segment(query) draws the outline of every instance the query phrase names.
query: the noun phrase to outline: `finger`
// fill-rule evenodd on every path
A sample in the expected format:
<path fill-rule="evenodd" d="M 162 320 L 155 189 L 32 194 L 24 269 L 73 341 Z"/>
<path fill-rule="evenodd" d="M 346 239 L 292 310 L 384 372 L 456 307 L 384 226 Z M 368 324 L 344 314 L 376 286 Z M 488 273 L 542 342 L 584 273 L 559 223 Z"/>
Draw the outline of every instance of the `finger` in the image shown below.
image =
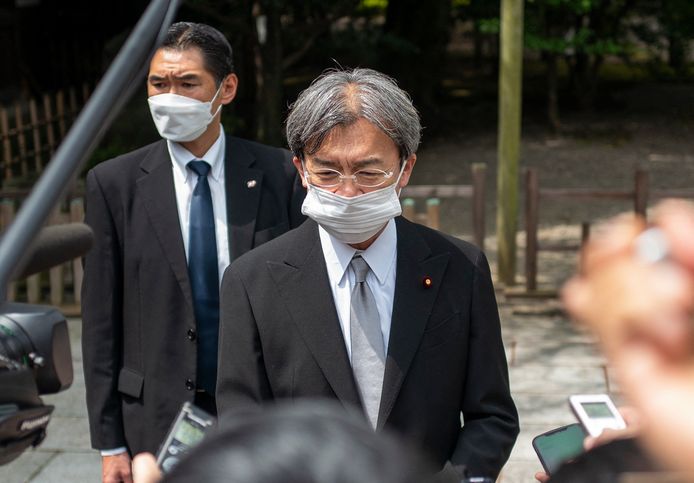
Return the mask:
<path fill-rule="evenodd" d="M 694 207 L 691 203 L 681 200 L 668 200 L 659 205 L 656 209 L 656 214 L 655 219 L 656 223 L 665 233 L 667 237 L 672 258 L 690 270 L 694 270 L 694 251 L 692 248 L 694 245 Z"/>
<path fill-rule="evenodd" d="M 537 472 L 535 475 L 535 479 L 541 483 L 545 483 L 549 481 L 549 476 L 547 473 L 543 472 Z"/>
<path fill-rule="evenodd" d="M 631 216 L 622 216 L 612 220 L 607 224 L 597 229 L 597 232 L 586 246 L 582 252 L 581 261 L 581 267 L 584 273 L 589 273 L 615 257 L 621 255 L 630 254 L 633 249 L 633 241 L 645 228 L 645 224 L 642 219 Z"/>
<path fill-rule="evenodd" d="M 621 406 L 617 409 L 629 428 L 634 428 L 638 431 L 641 425 L 641 416 L 639 411 L 636 407 L 632 406 Z"/>
<path fill-rule="evenodd" d="M 151 453 L 142 453 L 135 456 L 132 467 L 133 469 L 133 478 L 136 483 L 155 483 L 161 480 L 162 475 L 155 458 Z"/>
<path fill-rule="evenodd" d="M 587 436 L 586 437 L 583 442 L 583 446 L 585 451 L 589 451 L 596 446 L 597 437 Z"/>

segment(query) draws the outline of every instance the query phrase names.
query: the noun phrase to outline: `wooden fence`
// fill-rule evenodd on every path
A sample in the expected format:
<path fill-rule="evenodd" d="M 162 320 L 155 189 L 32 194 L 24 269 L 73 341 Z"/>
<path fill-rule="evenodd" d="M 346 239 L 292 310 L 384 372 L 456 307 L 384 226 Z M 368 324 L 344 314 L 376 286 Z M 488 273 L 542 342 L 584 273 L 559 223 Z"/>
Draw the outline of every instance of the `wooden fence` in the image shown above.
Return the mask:
<path fill-rule="evenodd" d="M 475 244 L 484 250 L 485 229 L 485 189 L 486 165 L 482 163 L 476 163 L 471 166 L 472 185 L 410 185 L 403 188 L 401 195 L 403 199 L 403 215 L 409 220 L 421 222 L 434 229 L 439 229 L 440 225 L 439 207 L 441 198 L 468 198 L 472 200 L 472 221 Z M 426 198 L 426 212 L 421 215 L 417 213 L 415 198 Z"/>
<path fill-rule="evenodd" d="M 48 272 L 31 275 L 25 279 L 12 282 L 8 288 L 7 298 L 11 301 L 26 301 L 30 303 L 46 303 L 68 309 L 68 312 L 79 311 L 83 273 L 81 259 L 76 259 L 70 262 L 51 268 Z M 48 224 L 59 224 L 71 222 L 82 222 L 84 218 L 84 199 L 81 193 L 76 192 L 67 196 L 56 208 L 50 217 Z M 0 194 L 0 228 L 5 229 L 13 220 L 22 200 L 28 196 L 28 190 L 21 190 L 7 191 L 3 190 Z"/>
<path fill-rule="evenodd" d="M 38 175 L 53 154 L 90 94 L 89 88 L 86 84 L 81 87 L 79 94 L 75 88 L 53 94 L 44 94 L 40 100 L 19 101 L 10 106 L 0 106 L 0 173 L 3 187 L 29 185 Z"/>
<path fill-rule="evenodd" d="M 537 170 L 533 168 L 527 168 L 525 175 L 525 226 L 526 236 L 525 259 L 525 287 L 527 292 L 533 292 L 537 290 L 537 262 L 539 250 L 554 251 L 577 251 L 589 236 L 590 222 L 582 222 L 582 228 L 581 245 L 558 246 L 554 245 L 540 245 L 538 239 L 538 232 L 540 200 L 604 200 L 608 201 L 617 200 L 632 201 L 635 213 L 645 217 L 647 205 L 649 200 L 649 174 L 646 170 L 637 169 L 635 173 L 633 190 L 607 190 L 572 188 L 540 188 Z M 652 195 L 667 196 L 673 196 L 674 192 L 658 192 Z"/>
<path fill-rule="evenodd" d="M 42 172 L 90 95 L 90 87 L 85 84 L 80 89 L 72 88 L 52 94 L 44 94 L 41 98 L 18 101 L 9 106 L 0 106 L 0 175 L 2 182 L 0 193 L 0 229 L 4 230 L 13 219 L 22 201 L 29 195 L 29 189 Z M 49 303 L 71 312 L 79 306 L 82 277 L 81 259 L 52 268 L 48 273 L 33 275 L 25 279 L 12 282 L 8 288 L 8 300 L 27 301 L 31 303 Z M 84 213 L 83 196 L 79 193 L 74 192 L 61 201 L 49 220 L 49 224 L 83 221 Z"/>

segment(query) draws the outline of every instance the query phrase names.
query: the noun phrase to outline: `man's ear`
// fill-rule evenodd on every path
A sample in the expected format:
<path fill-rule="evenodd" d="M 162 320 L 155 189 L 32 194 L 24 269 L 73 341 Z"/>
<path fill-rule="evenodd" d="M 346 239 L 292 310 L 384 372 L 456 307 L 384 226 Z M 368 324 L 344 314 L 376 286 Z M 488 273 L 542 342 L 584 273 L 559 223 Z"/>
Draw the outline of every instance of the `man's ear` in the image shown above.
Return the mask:
<path fill-rule="evenodd" d="M 221 85 L 220 96 L 221 104 L 225 105 L 232 102 L 236 95 L 238 84 L 238 78 L 233 72 L 224 78 Z"/>
<path fill-rule="evenodd" d="M 307 189 L 307 182 L 304 175 L 304 168 L 301 161 L 298 157 L 294 156 L 292 160 L 293 163 L 298 172 L 301 177 L 303 187 Z"/>
<path fill-rule="evenodd" d="M 417 157 L 415 153 L 412 153 L 409 158 L 405 159 L 405 166 L 401 177 L 399 183 L 398 187 L 401 189 L 405 187 L 408 183 L 414 167 Z"/>

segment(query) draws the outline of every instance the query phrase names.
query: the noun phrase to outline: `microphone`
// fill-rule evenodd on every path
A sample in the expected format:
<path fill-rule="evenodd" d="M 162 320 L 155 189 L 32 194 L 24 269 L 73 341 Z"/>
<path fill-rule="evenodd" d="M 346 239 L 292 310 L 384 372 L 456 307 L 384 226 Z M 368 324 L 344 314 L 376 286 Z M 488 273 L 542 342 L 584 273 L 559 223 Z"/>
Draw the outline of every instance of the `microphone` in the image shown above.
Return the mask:
<path fill-rule="evenodd" d="M 82 256 L 87 253 L 94 243 L 94 236 L 90 227 L 83 223 L 69 223 L 67 224 L 53 225 L 43 228 L 28 248 L 24 263 L 15 270 L 12 280 L 22 279 L 30 275 L 44 271 Z"/>

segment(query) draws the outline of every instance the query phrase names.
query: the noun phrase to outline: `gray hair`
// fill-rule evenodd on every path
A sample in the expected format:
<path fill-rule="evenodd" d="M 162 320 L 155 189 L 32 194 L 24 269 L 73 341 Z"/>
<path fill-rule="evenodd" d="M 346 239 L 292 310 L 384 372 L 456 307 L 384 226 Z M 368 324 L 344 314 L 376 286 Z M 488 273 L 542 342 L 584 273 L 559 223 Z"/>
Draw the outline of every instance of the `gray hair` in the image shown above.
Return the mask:
<path fill-rule="evenodd" d="M 363 118 L 375 125 L 391 138 L 398 148 L 402 159 L 406 159 L 415 152 L 419 144 L 421 135 L 421 127 L 419 115 L 409 95 L 397 85 L 394 79 L 372 69 L 357 68 L 349 70 L 334 69 L 325 72 L 312 82 L 310 86 L 301 93 L 290 109 L 286 124 L 286 134 L 289 147 L 297 158 L 303 159 L 304 154 L 312 154 L 319 150 L 328 133 L 335 127 L 350 125 Z"/>

